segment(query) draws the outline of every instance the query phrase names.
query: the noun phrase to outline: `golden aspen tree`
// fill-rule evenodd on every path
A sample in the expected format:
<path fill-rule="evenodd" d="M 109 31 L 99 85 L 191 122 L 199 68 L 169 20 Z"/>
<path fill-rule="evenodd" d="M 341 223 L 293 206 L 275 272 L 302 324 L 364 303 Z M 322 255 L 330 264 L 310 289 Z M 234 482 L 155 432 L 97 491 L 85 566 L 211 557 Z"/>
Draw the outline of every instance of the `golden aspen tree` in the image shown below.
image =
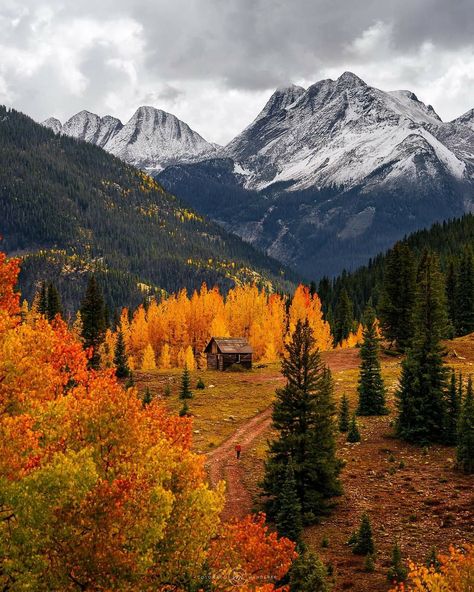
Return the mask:
<path fill-rule="evenodd" d="M 153 348 L 149 342 L 144 350 L 142 362 L 141 366 L 141 370 L 146 371 L 156 370 L 155 354 Z"/>
<path fill-rule="evenodd" d="M 169 344 L 165 343 L 162 348 L 161 351 L 159 359 L 159 365 L 160 369 L 170 369 L 171 367 L 171 357 L 170 348 Z"/>
<path fill-rule="evenodd" d="M 129 346 L 130 354 L 134 356 L 138 359 L 142 357 L 144 351 L 149 342 L 148 339 L 148 327 L 146 317 L 146 313 L 144 308 L 141 304 L 135 312 L 130 327 L 130 337 Z"/>
<path fill-rule="evenodd" d="M 180 347 L 177 353 L 176 359 L 176 363 L 177 367 L 182 368 L 184 368 L 186 364 L 186 356 L 185 351 L 183 347 Z"/>
<path fill-rule="evenodd" d="M 196 362 L 192 347 L 190 345 L 186 348 L 185 353 L 185 365 L 188 369 L 189 370 L 195 370 L 196 368 Z"/>
<path fill-rule="evenodd" d="M 308 320 L 315 342 L 315 347 L 323 351 L 332 349 L 333 340 L 331 335 L 329 323 L 324 320 L 320 300 L 317 294 L 311 295 L 308 287 L 300 284 L 295 291 L 289 311 L 289 331 L 286 339 L 290 339 L 296 327 L 298 320 Z"/>

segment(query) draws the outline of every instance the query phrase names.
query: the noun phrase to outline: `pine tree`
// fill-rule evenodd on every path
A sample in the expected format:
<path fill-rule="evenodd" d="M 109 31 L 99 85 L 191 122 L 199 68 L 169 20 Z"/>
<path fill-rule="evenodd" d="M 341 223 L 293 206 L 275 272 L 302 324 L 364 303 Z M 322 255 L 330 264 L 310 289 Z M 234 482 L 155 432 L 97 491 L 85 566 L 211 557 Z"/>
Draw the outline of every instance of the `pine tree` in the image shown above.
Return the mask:
<path fill-rule="evenodd" d="M 301 542 L 301 536 L 303 528 L 302 524 L 301 505 L 298 496 L 292 461 L 290 458 L 287 464 L 285 479 L 282 485 L 278 503 L 278 510 L 275 521 L 277 529 L 279 535 L 286 537 L 298 544 Z"/>
<path fill-rule="evenodd" d="M 455 445 L 457 441 L 457 433 L 460 411 L 460 406 L 462 399 L 462 381 L 461 384 L 461 393 L 459 392 L 454 369 L 451 374 L 451 379 L 447 394 L 446 409 L 446 414 L 445 435 L 444 440 L 447 445 Z"/>
<path fill-rule="evenodd" d="M 360 442 L 361 438 L 357 422 L 355 413 L 353 413 L 351 417 L 351 419 L 347 436 L 347 441 L 351 443 L 353 443 Z"/>
<path fill-rule="evenodd" d="M 369 554 L 373 555 L 375 551 L 375 547 L 373 539 L 372 530 L 369 517 L 365 512 L 362 517 L 359 529 L 356 535 L 355 542 L 352 547 L 353 554 L 365 555 Z"/>
<path fill-rule="evenodd" d="M 456 290 L 456 334 L 460 336 L 474 332 L 474 264 L 472 250 L 470 246 L 465 247 L 460 261 L 458 279 Z"/>
<path fill-rule="evenodd" d="M 436 256 L 425 251 L 419 266 L 416 296 L 413 315 L 414 333 L 411 345 L 403 362 L 401 375 L 397 392 L 398 406 L 397 432 L 400 437 L 408 441 L 423 444 L 443 441 L 446 416 L 445 393 L 446 389 L 447 369 L 444 364 L 441 340 L 446 334 L 448 323 L 445 298 L 445 289 Z"/>
<path fill-rule="evenodd" d="M 40 288 L 38 302 L 38 312 L 46 317 L 48 313 L 48 301 L 47 286 L 46 282 L 43 281 Z"/>
<path fill-rule="evenodd" d="M 99 368 L 100 360 L 98 349 L 104 338 L 106 329 L 105 310 L 105 304 L 102 292 L 93 274 L 89 279 L 84 299 L 81 304 L 80 310 L 82 322 L 82 335 L 85 348 L 93 347 L 93 353 L 89 363 L 92 368 Z"/>
<path fill-rule="evenodd" d="M 404 564 L 402 560 L 402 556 L 400 548 L 397 542 L 396 542 L 392 550 L 391 565 L 387 573 L 387 579 L 392 583 L 396 584 L 405 581 L 407 577 L 408 571 Z"/>
<path fill-rule="evenodd" d="M 352 330 L 353 324 L 353 305 L 345 288 L 343 289 L 340 294 L 334 313 L 334 344 L 337 345 L 347 338 Z"/>
<path fill-rule="evenodd" d="M 469 376 L 466 392 L 462 407 L 459 423 L 457 453 L 457 464 L 460 469 L 467 473 L 474 473 L 474 399 L 473 392 L 472 377 Z"/>
<path fill-rule="evenodd" d="M 346 394 L 343 394 L 340 405 L 339 414 L 339 420 L 338 424 L 340 432 L 348 432 L 349 428 L 350 420 L 350 415 L 349 402 Z"/>
<path fill-rule="evenodd" d="M 293 563 L 290 572 L 289 588 L 290 592 L 329 592 L 330 588 L 326 580 L 327 572 L 321 560 L 314 554 L 308 551 L 299 554 L 298 558 Z"/>
<path fill-rule="evenodd" d="M 338 479 L 341 463 L 336 457 L 333 392 L 332 379 L 329 371 L 323 366 L 319 352 L 315 348 L 311 329 L 307 321 L 298 321 L 290 343 L 285 346 L 287 354 L 282 363 L 282 372 L 287 380 L 286 387 L 277 390 L 275 402 L 273 406 L 273 428 L 278 434 L 277 439 L 270 442 L 269 453 L 265 468 L 265 476 L 262 485 L 266 500 L 266 512 L 273 518 L 277 515 L 282 484 L 285 478 L 288 459 L 292 459 L 298 497 L 302 508 L 303 520 L 307 523 L 313 522 L 319 516 L 327 513 L 331 505 L 331 497 L 341 494 L 341 486 Z"/>
<path fill-rule="evenodd" d="M 50 321 L 54 319 L 57 314 L 62 315 L 62 309 L 60 297 L 59 293 L 55 286 L 50 282 L 47 289 L 47 311 L 46 316 Z"/>
<path fill-rule="evenodd" d="M 122 330 L 120 330 L 117 335 L 114 356 L 114 363 L 116 370 L 116 376 L 119 378 L 127 378 L 130 373 L 130 369 L 128 363 L 126 352 L 125 342 Z"/>
<path fill-rule="evenodd" d="M 361 360 L 359 374 L 358 390 L 359 398 L 357 413 L 360 415 L 382 415 L 387 413 L 385 402 L 385 389 L 382 377 L 379 356 L 379 344 L 376 329 L 376 321 L 373 309 L 368 308 L 365 313 L 365 325 L 363 333 L 363 342 L 360 349 L 360 356 Z"/>
<path fill-rule="evenodd" d="M 182 400 L 189 399 L 193 397 L 193 393 L 190 389 L 190 377 L 189 370 L 185 364 L 182 375 L 180 391 L 179 394 L 179 398 Z"/>
<path fill-rule="evenodd" d="M 416 286 L 416 270 L 413 255 L 408 246 L 402 243 L 397 243 L 387 255 L 381 296 L 378 308 L 383 335 L 400 350 L 404 351 L 408 346 L 412 337 L 412 317 Z"/>
<path fill-rule="evenodd" d="M 457 325 L 457 299 L 458 291 L 457 282 L 458 280 L 456 267 L 452 258 L 449 262 L 446 274 L 446 285 L 447 307 L 450 324 L 456 331 Z"/>

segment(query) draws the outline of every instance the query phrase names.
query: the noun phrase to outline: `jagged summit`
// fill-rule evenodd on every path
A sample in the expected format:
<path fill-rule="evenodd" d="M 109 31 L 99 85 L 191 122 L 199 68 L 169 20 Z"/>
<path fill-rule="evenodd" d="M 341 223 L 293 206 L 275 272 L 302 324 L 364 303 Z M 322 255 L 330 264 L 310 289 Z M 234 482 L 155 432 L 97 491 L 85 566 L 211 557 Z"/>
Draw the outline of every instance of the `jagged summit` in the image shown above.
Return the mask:
<path fill-rule="evenodd" d="M 100 146 L 113 154 L 134 165 L 152 172 L 160 170 L 165 166 L 177 162 L 186 162 L 196 158 L 214 154 L 217 149 L 216 145 L 210 144 L 177 117 L 162 110 L 149 106 L 140 106 L 125 125 L 118 119 L 109 115 L 101 117 L 85 109 L 73 116 L 62 125 L 58 119 L 50 118 L 42 123 L 58 133 L 62 133 Z"/>
<path fill-rule="evenodd" d="M 452 123 L 457 124 L 465 125 L 469 127 L 473 130 L 474 130 L 474 108 L 473 108 L 454 120 L 453 121 Z"/>

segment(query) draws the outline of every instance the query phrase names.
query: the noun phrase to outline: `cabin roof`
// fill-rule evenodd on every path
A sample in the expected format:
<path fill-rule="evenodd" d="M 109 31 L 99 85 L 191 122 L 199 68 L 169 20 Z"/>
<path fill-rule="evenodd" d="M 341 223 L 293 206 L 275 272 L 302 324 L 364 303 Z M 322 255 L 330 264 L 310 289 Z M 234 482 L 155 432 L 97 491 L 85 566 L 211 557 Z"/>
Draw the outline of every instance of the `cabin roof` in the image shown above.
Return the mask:
<path fill-rule="evenodd" d="M 248 341 L 244 338 L 216 337 L 212 337 L 204 351 L 206 352 L 210 351 L 210 348 L 213 341 L 217 344 L 218 349 L 220 353 L 227 354 L 225 353 L 232 354 L 236 353 L 238 354 L 253 353 L 253 350 L 251 346 Z"/>

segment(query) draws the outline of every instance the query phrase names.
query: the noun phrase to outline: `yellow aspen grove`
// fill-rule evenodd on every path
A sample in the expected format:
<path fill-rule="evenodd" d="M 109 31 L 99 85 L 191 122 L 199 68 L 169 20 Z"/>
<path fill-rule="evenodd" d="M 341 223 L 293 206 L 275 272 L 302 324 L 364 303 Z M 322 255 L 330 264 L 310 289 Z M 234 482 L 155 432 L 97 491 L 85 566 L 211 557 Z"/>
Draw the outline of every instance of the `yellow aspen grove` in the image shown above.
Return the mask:
<path fill-rule="evenodd" d="M 275 346 L 273 339 L 272 339 L 267 342 L 265 347 L 265 351 L 261 361 L 265 363 L 272 363 L 278 361 L 280 356 Z"/>
<path fill-rule="evenodd" d="M 195 357 L 193 352 L 193 348 L 189 345 L 186 349 L 185 354 L 185 365 L 188 369 L 189 370 L 195 370 L 196 368 L 196 362 Z"/>
<path fill-rule="evenodd" d="M 229 337 L 230 333 L 227 327 L 226 321 L 223 315 L 219 315 L 212 320 L 210 331 L 211 335 L 217 337 Z"/>
<path fill-rule="evenodd" d="M 129 316 L 129 312 L 127 308 L 123 308 L 121 313 L 120 320 L 120 329 L 123 335 L 127 353 L 129 355 L 131 355 L 130 346 L 130 334 L 131 332 L 130 327 Z"/>
<path fill-rule="evenodd" d="M 148 330 L 148 341 L 152 346 L 156 354 L 160 352 L 162 347 L 166 340 L 165 320 L 164 307 L 163 303 L 158 304 L 155 300 L 152 300 L 149 306 L 146 314 Z"/>
<path fill-rule="evenodd" d="M 170 369 L 171 367 L 171 357 L 170 348 L 169 344 L 165 343 L 162 348 L 159 359 L 159 365 L 160 369 Z"/>
<path fill-rule="evenodd" d="M 155 354 L 151 344 L 148 344 L 145 349 L 144 352 L 141 366 L 141 370 L 146 371 L 150 371 L 156 369 Z"/>
<path fill-rule="evenodd" d="M 322 311 L 321 302 L 317 294 L 311 295 L 307 286 L 299 285 L 295 291 L 289 313 L 289 331 L 287 337 L 288 340 L 295 330 L 298 320 L 307 320 L 312 330 L 315 341 L 315 348 L 324 351 L 332 349 L 333 340 L 331 335 L 329 323 L 324 320 Z"/>

